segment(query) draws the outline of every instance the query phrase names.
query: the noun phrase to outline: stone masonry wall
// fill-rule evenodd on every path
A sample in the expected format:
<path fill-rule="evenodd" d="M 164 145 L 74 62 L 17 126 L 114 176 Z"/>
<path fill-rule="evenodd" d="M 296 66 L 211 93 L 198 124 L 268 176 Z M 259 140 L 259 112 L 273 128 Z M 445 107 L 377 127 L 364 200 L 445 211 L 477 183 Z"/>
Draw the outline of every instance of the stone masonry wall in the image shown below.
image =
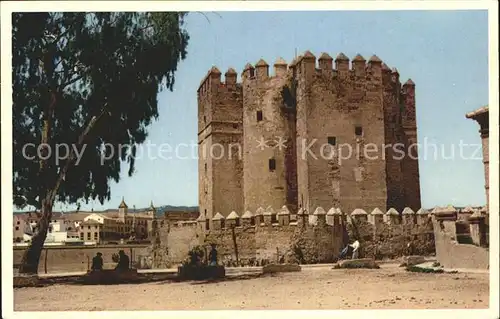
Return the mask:
<path fill-rule="evenodd" d="M 404 134 L 403 139 L 407 155 L 403 158 L 402 163 L 403 181 L 405 196 L 405 205 L 414 209 L 419 208 L 421 203 L 420 186 L 420 179 L 418 161 L 418 149 L 415 147 L 418 140 L 417 135 L 416 110 L 415 84 L 410 79 L 402 86 L 402 98 L 403 102 L 402 113 L 402 120 L 401 127 Z"/>
<path fill-rule="evenodd" d="M 404 133 L 401 126 L 402 120 L 401 109 L 401 84 L 399 80 L 399 74 L 395 67 L 392 71 L 385 63 L 382 66 L 382 80 L 384 88 L 384 110 L 385 132 L 385 141 L 386 145 L 395 145 L 403 142 L 403 137 Z M 394 148 L 389 147 L 385 149 L 386 163 L 387 200 L 387 207 L 392 207 L 398 210 L 403 210 L 405 206 L 405 195 L 403 181 L 403 175 L 401 161 L 397 159 L 397 153 Z"/>
<path fill-rule="evenodd" d="M 236 260 L 242 265 L 252 265 L 273 262 L 298 262 L 303 264 L 333 262 L 347 242 L 345 235 L 349 235 L 349 243 L 359 239 L 361 246 L 360 257 L 372 257 L 378 259 L 393 258 L 408 254 L 408 243 L 413 243 L 411 254 L 432 255 L 435 250 L 431 219 L 428 211 L 421 210 L 416 213 L 408 208 L 401 214 L 392 209 L 384 213 L 377 208 L 369 214 L 359 208 L 348 215 L 343 213 L 338 209 L 331 208 L 327 213 L 319 206 L 312 215 L 301 214 L 295 215 L 291 214 L 285 206 L 276 213 L 272 208 L 258 209 L 254 214 L 248 211 L 240 217 L 233 211 L 226 219 L 218 213 L 212 220 L 213 227 L 206 231 L 206 219 L 201 215 L 197 222 L 186 222 L 181 225 L 175 223 L 168 228 L 163 227 L 160 233 L 160 242 L 167 247 L 168 259 L 172 265 L 182 262 L 187 256 L 189 250 L 198 244 L 207 247 L 212 243 L 216 243 L 220 262 L 227 265 L 236 264 Z"/>
<path fill-rule="evenodd" d="M 436 257 L 439 263 L 446 268 L 468 268 L 489 269 L 489 227 L 486 221 L 490 215 L 486 209 L 479 209 L 475 210 L 468 208 L 461 212 L 451 206 L 443 208 L 437 208 L 433 210 L 433 223 L 436 251 Z"/>
<path fill-rule="evenodd" d="M 310 211 L 319 206 L 325 206 L 338 200 L 340 209 L 351 211 L 358 207 L 371 211 L 377 206 L 385 211 L 387 198 L 386 173 L 386 165 L 382 147 L 385 142 L 383 92 L 381 74 L 381 61 L 373 56 L 367 66 L 362 56 L 357 56 L 353 62 L 353 68 L 349 69 L 349 59 L 342 54 L 337 57 L 335 71 L 328 65 L 321 62 L 333 59 L 324 53 L 320 58 L 320 69 L 315 69 L 315 58 L 309 51 L 298 60 L 296 65 L 298 81 L 297 100 L 297 117 L 302 123 L 296 126 L 301 143 L 298 155 L 308 168 L 300 167 L 297 176 L 309 175 L 304 179 L 308 181 L 299 192 L 299 198 L 305 198 L 304 208 Z M 378 148 L 375 152 L 369 153 L 373 157 L 368 159 L 364 147 L 369 144 Z M 339 174 L 329 174 L 331 169 L 336 169 L 334 165 L 338 165 Z M 328 137 L 335 139 L 334 145 L 329 144 Z M 307 153 L 305 145 L 312 145 Z M 332 156 L 336 151 L 340 156 Z"/>
<path fill-rule="evenodd" d="M 199 179 L 199 207 L 209 219 L 218 211 L 228 215 L 231 209 L 243 210 L 243 156 L 242 93 L 241 85 L 236 82 L 236 72 L 230 69 L 225 75 L 225 82 L 221 82 L 221 73 L 217 68 L 213 67 L 202 81 L 198 90 L 198 153 L 199 159 L 198 163 Z"/>
<path fill-rule="evenodd" d="M 287 82 L 287 77 L 283 76 L 270 77 L 267 64 L 261 60 L 254 68 L 248 65 L 243 73 L 243 111 L 244 161 L 243 177 L 244 189 L 244 210 L 256 211 L 259 205 L 278 207 L 284 203 L 295 205 L 295 203 L 287 203 L 288 186 L 287 181 L 287 168 L 295 171 L 297 167 L 287 167 L 285 148 L 276 147 L 276 143 L 281 140 L 286 141 L 294 140 L 290 132 L 294 130 L 289 126 L 289 122 L 283 112 L 282 88 Z M 272 159 L 275 164 L 273 169 L 269 166 Z M 260 140 L 265 141 L 265 145 L 257 144 Z"/>
<path fill-rule="evenodd" d="M 406 254 L 417 255 L 428 255 L 435 252 L 432 222 L 431 218 L 422 217 L 426 215 L 419 214 L 419 223 L 416 222 L 417 215 L 413 214 L 404 215 L 400 215 L 393 209 L 394 214 L 378 215 L 383 217 L 375 220 L 368 221 L 356 219 L 352 219 L 348 226 L 349 238 L 358 238 L 363 244 L 360 253 L 367 257 L 371 257 L 376 259 L 385 258 L 392 259 Z M 408 244 L 411 243 L 412 247 L 410 252 Z"/>

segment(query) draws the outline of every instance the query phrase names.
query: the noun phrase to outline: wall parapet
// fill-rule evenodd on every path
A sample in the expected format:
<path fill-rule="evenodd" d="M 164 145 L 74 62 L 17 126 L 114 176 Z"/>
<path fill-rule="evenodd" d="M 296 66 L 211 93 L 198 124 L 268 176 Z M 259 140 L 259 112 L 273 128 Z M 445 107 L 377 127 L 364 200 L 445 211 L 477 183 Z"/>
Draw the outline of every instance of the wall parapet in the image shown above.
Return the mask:
<path fill-rule="evenodd" d="M 378 258 L 394 258 L 406 253 L 408 243 L 414 243 L 414 252 L 420 254 L 431 254 L 435 252 L 435 229 L 444 211 L 447 215 L 460 210 L 453 207 L 426 209 L 420 209 L 416 212 L 406 208 L 401 211 L 391 208 L 385 211 L 378 208 L 368 211 L 363 208 L 357 208 L 350 212 L 344 212 L 338 207 L 330 207 L 327 212 L 323 207 L 316 207 L 313 212 L 301 208 L 295 215 L 286 207 L 260 207 L 255 211 L 232 211 L 225 216 L 217 212 L 210 221 L 202 215 L 195 221 L 167 223 L 168 228 L 160 227 L 161 247 L 167 247 L 166 251 L 170 259 L 176 260 L 184 257 L 193 245 L 206 245 L 213 242 L 220 247 L 221 256 L 234 256 L 237 252 L 239 260 L 260 259 L 291 258 L 298 244 L 308 263 L 332 261 L 338 252 L 350 241 L 356 239 L 360 241 L 363 255 Z M 468 233 L 474 246 L 487 246 L 487 227 L 485 223 L 486 214 L 479 208 L 473 208 L 474 212 L 466 225 L 455 225 L 457 220 L 449 219 L 443 221 L 446 232 L 457 238 L 457 231 Z M 468 213 L 471 208 L 462 209 Z M 324 249 L 315 249 L 318 245 Z M 207 220 L 211 224 L 207 228 Z M 260 215 L 261 221 L 256 220 Z"/>
<path fill-rule="evenodd" d="M 401 224 L 410 225 L 421 225 L 427 222 L 431 217 L 431 213 L 427 210 L 422 208 L 415 212 L 407 206 L 401 213 L 392 207 L 384 213 L 384 212 L 378 208 L 373 209 L 370 213 L 361 208 L 355 209 L 348 214 L 344 214 L 340 208 L 336 207 L 332 207 L 327 211 L 321 206 L 317 207 L 312 214 L 301 208 L 296 214 L 292 214 L 288 208 L 284 206 L 277 210 L 270 206 L 265 209 L 261 207 L 254 212 L 246 211 L 240 216 L 236 211 L 232 211 L 226 218 L 219 212 L 211 219 L 215 230 L 229 229 L 234 226 L 250 226 L 263 227 L 268 226 L 279 227 L 300 224 L 303 220 L 305 226 L 317 226 L 319 220 L 324 220 L 325 224 L 331 226 L 342 223 L 342 216 L 345 216 L 348 223 L 358 222 L 365 222 L 375 226 L 383 224 L 390 225 L 397 225 Z M 200 215 L 197 221 L 189 221 L 189 225 L 197 224 L 202 225 L 202 229 L 206 229 L 205 225 L 208 221 L 205 217 Z M 435 208 L 432 212 L 440 215 L 443 208 Z"/>
<path fill-rule="evenodd" d="M 391 82 L 399 83 L 399 73 L 396 68 L 390 68 L 377 55 L 372 55 L 367 62 L 361 54 L 357 54 L 351 61 L 344 53 L 339 53 L 335 59 L 335 66 L 333 63 L 333 59 L 328 53 L 323 52 L 318 59 L 308 50 L 304 54 L 300 55 L 288 64 L 281 56 L 273 64 L 274 70 L 273 74 L 269 74 L 269 65 L 264 59 L 260 59 L 255 65 L 247 62 L 241 74 L 241 82 L 238 82 L 238 74 L 234 68 L 230 68 L 224 73 L 225 79 L 222 79 L 222 74 L 216 66 L 213 66 L 207 73 L 200 83 L 198 90 L 198 94 L 202 96 L 213 90 L 217 91 L 227 89 L 241 89 L 242 83 L 250 81 L 263 82 L 278 78 L 283 78 L 292 73 L 303 74 L 307 68 L 314 74 L 325 74 L 332 75 L 339 78 L 344 78 L 352 76 L 356 78 L 361 78 L 378 82 L 382 81 L 382 75 L 385 71 L 391 75 L 389 77 Z M 414 90 L 415 83 L 409 78 L 402 87 L 402 91 Z"/>

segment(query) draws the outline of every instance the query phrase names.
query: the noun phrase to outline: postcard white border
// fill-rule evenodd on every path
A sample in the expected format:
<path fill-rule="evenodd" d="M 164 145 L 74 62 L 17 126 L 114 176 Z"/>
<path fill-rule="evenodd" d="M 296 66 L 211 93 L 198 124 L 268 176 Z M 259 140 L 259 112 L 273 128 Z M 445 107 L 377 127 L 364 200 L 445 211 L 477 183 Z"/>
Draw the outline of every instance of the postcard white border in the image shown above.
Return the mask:
<path fill-rule="evenodd" d="M 498 110 L 498 3 L 494 1 L 426 1 L 264 1 L 102 1 L 1 1 L 1 117 L 2 121 L 1 129 L 2 213 L 2 318 L 75 318 L 82 319 L 82 315 L 92 318 L 107 316 L 118 318 L 145 316 L 149 318 L 163 318 L 167 316 L 178 318 L 198 317 L 211 318 L 253 318 L 257 316 L 262 319 L 280 316 L 291 318 L 313 317 L 318 318 L 351 318 L 355 317 L 364 318 L 368 315 L 377 318 L 444 318 L 498 318 L 499 282 L 499 206 L 498 195 L 499 191 Z M 11 51 L 11 13 L 22 11 L 26 12 L 43 11 L 270 11 L 371 10 L 489 10 L 489 95 L 490 119 L 490 224 L 498 227 L 490 227 L 490 308 L 483 310 L 357 310 L 303 311 L 217 311 L 107 312 L 13 312 L 12 230 L 11 224 L 12 220 L 12 122 Z"/>

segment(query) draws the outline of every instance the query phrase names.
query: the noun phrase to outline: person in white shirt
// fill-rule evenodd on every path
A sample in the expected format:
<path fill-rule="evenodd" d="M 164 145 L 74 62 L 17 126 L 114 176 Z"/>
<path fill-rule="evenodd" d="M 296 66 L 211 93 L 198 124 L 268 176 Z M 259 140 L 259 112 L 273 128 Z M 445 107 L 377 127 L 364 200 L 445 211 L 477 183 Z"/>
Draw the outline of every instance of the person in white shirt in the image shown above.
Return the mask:
<path fill-rule="evenodd" d="M 359 250 L 360 244 L 358 240 L 355 240 L 354 243 L 349 245 L 349 246 L 353 248 L 352 259 L 357 259 L 359 256 Z"/>
<path fill-rule="evenodd" d="M 360 245 L 358 240 L 355 240 L 352 244 L 348 244 L 341 252 L 339 255 L 338 260 L 342 260 L 348 254 L 349 248 L 352 248 L 353 250 L 352 255 L 352 259 L 358 258 L 359 252 L 359 247 Z"/>

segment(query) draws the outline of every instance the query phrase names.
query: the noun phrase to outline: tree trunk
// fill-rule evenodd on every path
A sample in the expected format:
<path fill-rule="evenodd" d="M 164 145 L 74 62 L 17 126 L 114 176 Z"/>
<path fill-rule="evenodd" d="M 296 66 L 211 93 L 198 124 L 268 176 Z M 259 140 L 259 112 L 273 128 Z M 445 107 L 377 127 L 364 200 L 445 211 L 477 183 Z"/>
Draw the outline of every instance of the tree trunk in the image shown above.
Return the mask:
<path fill-rule="evenodd" d="M 22 259 L 21 264 L 19 271 L 20 274 L 36 275 L 38 271 L 39 263 L 41 254 L 43 247 L 47 234 L 49 225 L 52 215 L 52 203 L 44 199 L 42 205 L 42 216 L 37 225 L 37 231 L 32 238 L 30 246 L 26 249 Z"/>
<path fill-rule="evenodd" d="M 38 231 L 32 238 L 31 244 L 24 253 L 19 270 L 19 274 L 37 274 L 38 270 L 39 262 L 44 243 L 46 238 L 52 214 L 53 205 L 59 188 L 71 163 L 75 160 L 75 153 L 73 147 L 68 159 L 60 171 L 54 186 L 51 188 L 47 187 L 45 196 L 40 196 L 42 199 L 41 212 L 42 216 L 40 220 L 37 224 Z M 91 130 L 97 122 L 106 112 L 104 109 L 99 116 L 94 116 L 89 123 L 80 136 L 76 145 L 78 147 L 82 146 L 85 139 Z M 45 135 L 41 143 L 47 143 L 48 138 L 48 134 Z M 45 173 L 45 169 L 44 165 L 41 165 L 41 177 Z M 44 127 L 44 129 L 48 129 L 49 124 Z"/>

